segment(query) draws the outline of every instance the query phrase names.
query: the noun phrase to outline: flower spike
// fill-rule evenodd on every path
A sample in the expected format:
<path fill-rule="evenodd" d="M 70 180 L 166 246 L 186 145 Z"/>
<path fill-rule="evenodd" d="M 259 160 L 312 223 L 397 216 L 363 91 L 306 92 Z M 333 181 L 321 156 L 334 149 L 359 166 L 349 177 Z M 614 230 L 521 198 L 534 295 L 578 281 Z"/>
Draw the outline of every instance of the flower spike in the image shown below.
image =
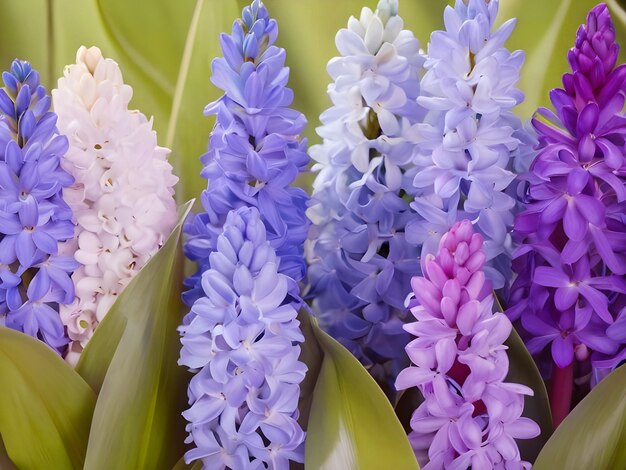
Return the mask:
<path fill-rule="evenodd" d="M 73 183 L 73 177 L 61 167 L 61 160 L 68 148 L 67 139 L 57 131 L 57 115 L 50 111 L 50 99 L 40 81 L 39 75 L 28 62 L 15 59 L 9 72 L 3 72 L 4 88 L 0 90 L 0 240 L 0 312 L 7 327 L 26 333 L 45 342 L 60 354 L 64 352 L 68 341 L 59 313 L 59 306 L 74 302 L 75 292 L 70 276 L 80 265 L 70 256 L 64 254 L 64 245 L 75 236 L 71 209 L 63 198 L 63 191 Z"/>
<path fill-rule="evenodd" d="M 534 391 L 522 385 L 504 382 L 509 366 L 505 343 L 511 331 L 511 323 L 503 313 L 493 313 L 493 298 L 490 282 L 485 279 L 484 266 L 486 256 L 483 237 L 475 232 L 471 223 L 465 220 L 455 224 L 442 238 L 436 256 L 428 255 L 425 261 L 425 275 L 411 280 L 415 299 L 410 302 L 411 312 L 417 321 L 404 326 L 415 338 L 405 349 L 413 364 L 401 372 L 396 381 L 399 390 L 417 386 L 425 400 L 415 411 L 411 420 L 412 431 L 409 436 L 423 469 L 458 468 L 490 469 L 495 468 L 530 468 L 530 463 L 522 461 L 515 439 L 530 439 L 541 432 L 535 422 L 522 416 L 525 395 L 532 395 Z"/>
<path fill-rule="evenodd" d="M 74 178 L 74 184 L 65 189 L 64 194 L 74 213 L 77 224 L 76 239 L 71 245 L 71 252 L 82 265 L 72 276 L 76 291 L 76 301 L 61 307 L 61 316 L 71 341 L 66 360 L 74 364 L 96 328 L 123 289 L 165 241 L 176 222 L 176 206 L 173 187 L 177 180 L 167 159 L 169 150 L 158 146 L 151 122 L 140 112 L 128 109 L 133 89 L 124 83 L 119 66 L 113 60 L 105 58 L 97 47 L 82 47 L 77 52 L 76 63 L 68 66 L 52 94 L 54 106 L 59 118 L 59 128 L 69 138 L 69 149 L 61 164 Z"/>

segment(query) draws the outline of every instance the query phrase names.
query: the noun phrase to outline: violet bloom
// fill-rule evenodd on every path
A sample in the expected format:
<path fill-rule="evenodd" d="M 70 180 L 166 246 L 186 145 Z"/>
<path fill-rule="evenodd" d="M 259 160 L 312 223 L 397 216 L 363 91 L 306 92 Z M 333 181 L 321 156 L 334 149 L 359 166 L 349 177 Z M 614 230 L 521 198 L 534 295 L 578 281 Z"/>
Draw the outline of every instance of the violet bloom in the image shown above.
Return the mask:
<path fill-rule="evenodd" d="M 419 78 L 424 60 L 420 52 L 418 41 L 409 30 L 403 30 L 403 20 L 398 14 L 398 1 L 380 1 L 376 12 L 364 7 L 359 18 L 350 17 L 347 28 L 337 32 L 336 43 L 340 55 L 329 62 L 328 71 L 334 82 L 329 85 L 328 93 L 333 105 L 321 115 L 322 126 L 317 129 L 324 142 L 310 148 L 318 174 L 313 185 L 314 191 L 308 215 L 313 222 L 307 254 L 313 311 L 323 327 L 352 352 L 389 393 L 393 393 L 392 381 L 406 362 L 403 348 L 409 338 L 402 328 L 407 313 L 403 304 L 410 289 L 410 278 L 419 268 L 420 243 L 407 241 L 405 230 L 407 223 L 419 216 L 408 206 L 414 192 L 407 172 L 415 166 L 412 161 L 415 145 L 407 140 L 406 131 L 424 116 L 416 101 L 419 91 Z"/>
<path fill-rule="evenodd" d="M 61 168 L 60 161 L 68 148 L 67 139 L 59 134 L 56 127 L 57 115 L 49 111 L 50 99 L 40 81 L 39 75 L 28 62 L 15 60 L 9 72 L 3 72 L 4 89 L 0 89 L 0 311 L 7 327 L 23 332 L 43 341 L 60 353 L 69 342 L 59 315 L 59 304 L 69 304 L 75 299 L 74 288 L 70 275 L 79 265 L 73 257 L 59 254 L 60 246 L 75 235 L 71 209 L 63 199 L 63 190 L 73 184 L 73 178 Z"/>
<path fill-rule="evenodd" d="M 306 124 L 305 116 L 289 107 L 293 99 L 293 91 L 286 87 L 290 72 L 285 66 L 285 50 L 274 45 L 278 34 L 277 22 L 268 16 L 267 9 L 259 0 L 255 1 L 243 10 L 242 17 L 234 22 L 231 35 L 221 34 L 220 41 L 224 56 L 213 61 L 212 83 L 226 92 L 222 97 L 205 108 L 205 115 L 216 115 L 216 123 L 210 138 L 207 153 L 201 157 L 205 167 L 201 175 L 208 180 L 208 186 L 201 196 L 204 212 L 195 216 L 185 227 L 188 239 L 184 249 L 189 258 L 198 263 L 199 270 L 185 282 L 192 289 L 185 294 L 185 300 L 189 305 L 201 295 L 200 276 L 207 266 L 209 254 L 216 249 L 216 240 L 230 210 L 242 207 L 258 207 L 267 229 L 268 238 L 280 257 L 280 270 L 298 281 L 303 279 L 306 268 L 303 256 L 303 245 L 310 225 L 305 213 L 308 196 L 302 189 L 290 186 L 310 161 L 306 151 L 307 140 L 299 137 Z"/>
<path fill-rule="evenodd" d="M 445 30 L 434 32 L 430 38 L 424 76 L 420 82 L 421 92 L 417 102 L 429 111 L 425 119 L 413 127 L 410 134 L 418 149 L 411 183 L 417 188 L 413 208 L 423 217 L 414 219 L 407 229 L 407 240 L 425 244 L 422 256 L 432 250 L 454 221 L 466 218 L 475 222 L 477 228 L 485 237 L 485 248 L 488 258 L 486 273 L 496 289 L 507 287 L 511 279 L 510 258 L 513 247 L 511 234 L 516 208 L 516 168 L 523 167 L 532 154 L 526 144 L 531 139 L 512 110 L 524 99 L 517 85 L 525 54 L 521 51 L 510 52 L 504 45 L 515 27 L 515 19 L 510 19 L 498 28 L 494 28 L 499 4 L 498 0 L 457 0 L 454 7 L 448 5 L 444 12 Z M 456 214 L 448 225 L 432 230 L 432 223 L 440 220 L 436 211 Z"/>
<path fill-rule="evenodd" d="M 626 210 L 626 168 L 624 157 L 626 149 L 626 119 L 622 112 L 625 100 L 626 65 L 617 66 L 618 46 L 615 42 L 615 32 L 607 6 L 601 4 L 590 11 L 586 24 L 579 28 L 575 45 L 567 55 L 573 72 L 563 75 L 564 88 L 551 90 L 550 97 L 556 112 L 540 108 L 532 121 L 539 138 L 539 153 L 527 176 L 526 209 L 516 218 L 515 231 L 523 244 L 517 253 L 513 269 L 519 274 L 512 287 L 507 314 L 513 320 L 520 320 L 530 351 L 540 357 L 549 357 L 559 369 L 569 368 L 578 363 L 579 374 L 589 376 L 590 364 L 594 369 L 592 385 L 625 358 L 624 323 L 618 322 L 626 305 L 626 221 L 623 215 Z M 549 364 L 543 370 L 550 376 Z M 549 353 L 542 353 L 548 347 Z"/>
<path fill-rule="evenodd" d="M 522 417 L 525 395 L 532 395 L 534 391 L 522 385 L 504 382 L 509 366 L 505 343 L 513 326 L 503 313 L 493 313 L 493 299 L 490 282 L 486 281 L 483 269 L 486 258 L 483 236 L 475 232 L 471 223 L 466 220 L 455 224 L 442 238 L 436 256 L 428 255 L 424 261 L 425 277 L 413 277 L 412 285 L 415 298 L 409 306 L 417 321 L 406 325 L 405 329 L 416 338 L 407 345 L 406 351 L 413 365 L 403 370 L 396 380 L 397 390 L 418 387 L 425 400 L 412 415 L 410 439 L 423 469 L 457 468 L 461 469 L 530 468 L 530 463 L 522 461 L 515 439 L 528 439 L 537 436 L 540 431 L 535 421 Z"/>
<path fill-rule="evenodd" d="M 303 462 L 305 434 L 298 423 L 299 385 L 305 376 L 306 366 L 298 360 L 303 337 L 296 316 L 301 303 L 297 284 L 292 278 L 279 272 L 280 260 L 267 237 L 268 232 L 257 208 L 240 208 L 229 213 L 216 243 L 217 249 L 211 253 L 201 279 L 202 296 L 196 300 L 180 328 L 183 346 L 179 363 L 196 371 L 188 389 L 190 408 L 182 414 L 188 421 L 189 437 L 186 442 L 195 444 L 185 455 L 186 463 L 201 459 L 205 469 L 262 469 L 289 470 L 289 461 Z"/>

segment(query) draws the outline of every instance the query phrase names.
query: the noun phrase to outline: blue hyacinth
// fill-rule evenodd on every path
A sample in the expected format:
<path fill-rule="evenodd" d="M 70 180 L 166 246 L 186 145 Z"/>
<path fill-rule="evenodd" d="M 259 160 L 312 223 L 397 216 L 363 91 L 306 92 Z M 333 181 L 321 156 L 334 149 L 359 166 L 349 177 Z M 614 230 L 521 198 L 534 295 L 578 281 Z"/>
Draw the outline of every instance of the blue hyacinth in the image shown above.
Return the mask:
<path fill-rule="evenodd" d="M 402 327 L 408 314 L 403 304 L 410 291 L 410 278 L 419 272 L 420 244 L 407 241 L 406 225 L 418 215 L 409 205 L 415 195 L 410 173 L 414 168 L 416 146 L 408 139 L 411 128 L 425 116 L 416 102 L 423 62 L 418 41 L 409 30 L 403 30 L 403 20 L 398 15 L 398 1 L 382 0 L 376 12 L 364 7 L 359 19 L 351 17 L 346 28 L 337 32 L 336 43 L 340 55 L 329 62 L 328 71 L 334 81 L 327 90 L 333 105 L 321 115 L 322 126 L 317 130 L 324 143 L 310 148 L 312 158 L 318 162 L 313 168 L 318 171 L 308 216 L 314 221 L 308 250 L 310 293 L 313 309 L 322 326 L 352 352 L 381 383 L 388 383 L 387 392 L 393 393 L 392 381 L 407 361 L 404 349 L 409 337 Z"/>
<path fill-rule="evenodd" d="M 234 22 L 231 35 L 221 34 L 220 41 L 224 56 L 213 61 L 212 82 L 226 93 L 206 107 L 205 114 L 215 115 L 217 120 L 209 141 L 208 152 L 200 158 L 205 166 L 201 176 L 209 180 L 208 187 L 202 194 L 201 200 L 205 212 L 197 215 L 185 227 L 188 239 L 185 249 L 189 258 L 198 263 L 199 269 L 186 283 L 192 289 L 185 294 L 185 300 L 189 305 L 202 294 L 199 285 L 200 275 L 208 265 L 208 254 L 216 248 L 216 240 L 230 210 L 247 206 L 258 208 L 267 229 L 267 238 L 280 256 L 280 271 L 299 281 L 304 277 L 306 268 L 303 257 L 303 243 L 307 235 L 309 224 L 305 214 L 308 196 L 302 189 L 289 186 L 310 161 L 306 151 L 307 141 L 299 137 L 306 124 L 305 116 L 289 107 L 293 99 L 293 91 L 286 87 L 290 71 L 285 66 L 285 50 L 274 45 L 278 32 L 277 22 L 268 16 L 267 10 L 261 2 L 255 1 L 243 11 L 242 18 Z"/>
<path fill-rule="evenodd" d="M 222 34 L 220 39 L 224 57 L 213 60 L 213 83 L 225 91 L 223 96 L 206 107 L 205 114 L 216 115 L 217 120 L 209 141 L 208 151 L 201 159 L 205 166 L 202 175 L 210 181 L 201 198 L 204 210 L 184 226 L 188 237 L 185 249 L 187 256 L 198 264 L 198 271 L 185 282 L 190 288 L 183 300 L 192 307 L 180 328 L 183 345 L 180 362 L 195 371 L 188 390 L 190 408 L 183 414 L 188 421 L 189 441 L 196 446 L 186 454 L 187 461 L 202 459 L 205 468 L 289 469 L 289 461 L 303 462 L 304 432 L 298 423 L 299 384 L 305 376 L 306 366 L 299 360 L 301 343 L 304 339 L 296 316 L 302 304 L 298 283 L 306 275 L 303 248 L 309 226 L 305 213 L 308 197 L 304 191 L 290 186 L 307 164 L 306 140 L 299 137 L 307 121 L 302 114 L 288 107 L 293 99 L 293 92 L 286 87 L 289 73 L 285 65 L 285 50 L 274 46 L 278 31 L 276 21 L 269 18 L 266 8 L 257 0 L 243 10 L 242 19 L 235 21 L 231 35 Z"/>
<path fill-rule="evenodd" d="M 186 455 L 186 461 L 202 460 L 205 469 L 288 469 L 290 460 L 303 462 L 304 433 L 297 421 L 300 384 L 305 375 L 306 366 L 298 360 L 303 337 L 296 317 L 301 303 L 297 283 L 290 277 L 279 272 L 280 260 L 267 238 L 267 231 L 256 208 L 240 208 L 229 213 L 222 232 L 217 239 L 217 250 L 209 254 L 208 267 L 201 276 L 202 297 L 195 301 L 180 330 L 182 334 L 181 364 L 197 371 L 190 383 L 188 391 L 190 407 L 184 414 L 189 423 L 186 427 L 190 434 L 187 442 L 195 445 Z"/>
<path fill-rule="evenodd" d="M 40 81 L 39 75 L 28 62 L 15 60 L 9 72 L 3 72 L 4 87 L 0 91 L 0 312 L 5 318 L 6 326 L 40 339 L 59 352 L 68 342 L 58 311 L 58 304 L 70 304 L 74 299 L 74 289 L 70 275 L 79 265 L 72 256 L 59 253 L 62 243 L 74 237 L 74 228 L 71 210 L 63 199 L 62 190 L 73 183 L 73 179 L 59 164 L 68 147 L 67 139 L 56 130 L 57 115 L 49 111 L 50 99 Z"/>
<path fill-rule="evenodd" d="M 516 209 L 516 171 L 527 167 L 532 156 L 532 138 L 511 110 L 523 100 L 523 93 L 516 88 L 524 58 L 523 51 L 510 52 L 504 45 L 514 28 L 516 20 L 510 19 L 494 31 L 494 26 L 499 4 L 498 0 L 457 0 L 454 7 L 448 6 L 444 12 L 445 30 L 431 34 L 418 103 L 428 110 L 427 118 L 411 130 L 412 140 L 418 147 L 412 184 L 416 187 L 417 196 L 412 206 L 421 216 L 410 223 L 407 230 L 410 241 L 424 243 L 422 255 L 434 252 L 441 237 L 455 220 L 469 219 L 485 237 L 485 249 L 489 259 L 485 272 L 496 290 L 505 287 L 511 279 L 510 258 L 513 247 L 511 232 Z M 442 212 L 456 214 L 442 225 Z M 433 231 L 433 224 L 441 227 Z"/>

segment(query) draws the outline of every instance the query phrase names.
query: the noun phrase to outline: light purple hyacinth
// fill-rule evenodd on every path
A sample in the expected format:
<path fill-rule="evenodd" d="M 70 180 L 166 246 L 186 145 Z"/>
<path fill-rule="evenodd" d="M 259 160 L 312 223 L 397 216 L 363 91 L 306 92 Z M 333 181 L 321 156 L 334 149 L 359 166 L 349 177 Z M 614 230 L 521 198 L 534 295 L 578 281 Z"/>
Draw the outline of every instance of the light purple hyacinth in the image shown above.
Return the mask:
<path fill-rule="evenodd" d="M 296 317 L 301 303 L 297 284 L 293 279 L 279 272 L 279 259 L 267 236 L 265 225 L 256 208 L 240 208 L 229 213 L 222 232 L 217 239 L 217 250 L 210 254 L 207 269 L 200 278 L 203 296 L 196 300 L 180 328 L 183 346 L 179 363 L 196 371 L 188 388 L 190 408 L 182 414 L 188 420 L 189 442 L 195 446 L 184 455 L 186 462 L 201 460 L 206 469 L 263 469 L 288 470 L 290 461 L 303 462 L 303 446 L 305 434 L 297 421 L 300 384 L 305 376 L 306 366 L 298 360 L 303 337 Z"/>
<path fill-rule="evenodd" d="M 488 258 L 486 273 L 496 289 L 506 287 L 511 280 L 510 255 L 513 247 L 510 234 L 516 209 L 515 187 L 516 168 L 525 167 L 532 154 L 526 144 L 532 141 L 512 109 L 523 100 L 523 94 L 516 88 L 524 58 L 523 51 L 510 52 L 504 45 L 515 27 L 515 19 L 509 20 L 494 30 L 499 1 L 457 0 L 454 7 L 447 6 L 444 13 L 445 30 L 431 34 L 425 66 L 426 72 L 420 82 L 421 93 L 416 102 L 428 110 L 426 118 L 411 130 L 412 140 L 418 144 L 411 183 L 416 187 L 416 198 L 412 206 L 421 217 L 413 220 L 407 228 L 407 240 L 424 244 L 422 254 L 434 252 L 440 238 L 456 220 L 471 219 L 485 238 L 485 248 Z"/>
<path fill-rule="evenodd" d="M 307 122 L 303 114 L 289 107 L 293 100 L 293 91 L 287 87 L 289 69 L 285 67 L 286 51 L 274 45 L 278 35 L 278 25 L 260 0 L 255 0 L 242 11 L 242 18 L 234 21 L 231 35 L 223 33 L 219 38 L 223 56 L 213 60 L 211 81 L 225 94 L 205 107 L 205 115 L 216 115 L 216 123 L 209 140 L 208 152 L 200 158 L 205 166 L 201 175 L 208 180 L 208 185 L 201 197 L 203 212 L 192 217 L 185 227 L 187 238 L 185 249 L 187 256 L 198 264 L 198 271 L 185 281 L 190 290 L 183 295 L 188 306 L 201 295 L 200 278 L 207 265 L 209 255 L 216 247 L 216 240 L 230 210 L 242 207 L 258 207 L 267 229 L 267 236 L 280 257 L 280 270 L 298 281 L 304 279 L 306 268 L 303 253 L 309 222 L 305 214 L 308 196 L 304 190 L 293 185 L 300 172 L 306 169 L 309 159 L 306 152 L 307 140 L 300 137 Z"/>
<path fill-rule="evenodd" d="M 336 43 L 340 55 L 329 62 L 328 71 L 333 80 L 327 91 L 334 105 L 321 115 L 322 126 L 317 129 L 324 142 L 309 149 L 318 174 L 313 185 L 314 191 L 308 215 L 313 222 L 308 250 L 310 293 L 313 309 L 322 326 L 353 353 L 388 392 L 393 393 L 393 379 L 406 363 L 403 348 L 409 338 L 402 328 L 407 313 L 402 304 L 410 288 L 410 278 L 419 268 L 419 243 L 407 243 L 405 228 L 408 222 L 418 216 L 409 206 L 414 189 L 406 173 L 414 166 L 412 161 L 415 145 L 407 140 L 406 132 L 424 116 L 416 102 L 423 61 L 418 41 L 409 30 L 403 30 L 403 21 L 398 14 L 398 1 L 380 1 L 376 12 L 364 7 L 359 18 L 349 18 L 348 27 L 337 32 Z"/>
<path fill-rule="evenodd" d="M 589 12 L 586 24 L 579 28 L 575 45 L 568 56 L 572 71 L 563 76 L 563 89 L 552 90 L 550 97 L 556 113 L 540 108 L 532 121 L 539 135 L 539 153 L 527 176 L 526 210 L 516 219 L 515 230 L 522 244 L 513 263 L 518 276 L 512 287 L 507 314 L 513 320 L 520 320 L 530 351 L 539 358 L 546 377 L 559 369 L 576 368 L 572 374 L 594 384 L 626 358 L 626 325 L 623 312 L 626 307 L 626 220 L 624 216 L 626 209 L 626 119 L 622 112 L 625 100 L 626 65 L 616 66 L 619 48 L 615 41 L 615 32 L 607 6 L 602 3 Z"/>
<path fill-rule="evenodd" d="M 537 436 L 540 431 L 535 421 L 522 417 L 525 395 L 532 395 L 534 391 L 522 385 L 504 382 L 509 366 L 505 343 L 513 326 L 503 313 L 492 313 L 493 299 L 490 282 L 485 279 L 484 266 L 486 257 L 482 235 L 475 233 L 471 223 L 465 220 L 455 224 L 442 238 L 436 256 L 428 255 L 424 261 L 425 277 L 413 277 L 412 285 L 415 298 L 409 306 L 417 322 L 405 325 L 405 329 L 416 338 L 407 345 L 406 351 L 413 365 L 403 370 L 397 378 L 396 387 L 401 390 L 417 386 L 425 400 L 413 414 L 409 438 L 424 469 L 455 469 L 530 468 L 530 464 L 522 461 L 515 439 L 527 439 Z"/>

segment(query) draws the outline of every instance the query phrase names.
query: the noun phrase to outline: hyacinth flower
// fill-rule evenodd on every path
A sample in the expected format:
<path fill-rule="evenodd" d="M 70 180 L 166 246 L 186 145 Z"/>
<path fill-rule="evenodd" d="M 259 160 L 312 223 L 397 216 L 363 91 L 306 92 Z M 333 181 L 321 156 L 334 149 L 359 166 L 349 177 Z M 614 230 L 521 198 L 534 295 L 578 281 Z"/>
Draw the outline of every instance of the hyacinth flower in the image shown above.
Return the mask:
<path fill-rule="evenodd" d="M 483 235 L 475 233 L 471 222 L 466 220 L 456 223 L 442 238 L 436 255 L 427 255 L 424 261 L 424 275 L 412 278 L 413 298 L 408 306 L 417 321 L 404 327 L 415 338 L 405 348 L 413 364 L 399 374 L 395 386 L 400 390 L 417 386 L 425 400 L 415 411 L 410 422 L 412 430 L 409 437 L 421 466 L 425 469 L 453 468 L 457 469 L 530 468 L 530 464 L 521 460 L 520 453 L 515 439 L 528 439 L 539 435 L 540 431 L 536 422 L 522 416 L 525 395 L 532 395 L 533 391 L 524 385 L 504 382 L 509 365 L 505 343 L 513 327 L 504 313 L 493 313 L 492 286 L 483 273 L 486 257 Z"/>
<path fill-rule="evenodd" d="M 75 240 L 64 252 L 72 254 L 82 265 L 71 274 L 77 297 L 75 301 L 61 307 L 60 314 L 70 340 L 67 361 L 74 363 L 119 294 L 164 242 L 177 220 L 173 186 L 177 181 L 167 160 L 169 150 L 158 146 L 156 134 L 152 129 L 152 121 L 136 110 L 128 110 L 133 88 L 124 84 L 118 63 L 104 57 L 97 47 L 81 47 L 76 54 L 76 63 L 67 67 L 52 94 L 54 107 L 59 117 L 58 127 L 69 139 L 69 149 L 60 164 L 74 179 L 74 184 L 64 189 L 64 195 L 73 212 L 77 225 Z"/>
<path fill-rule="evenodd" d="M 540 108 L 532 121 L 539 137 L 539 152 L 527 176 L 528 186 L 525 197 L 526 209 L 516 218 L 515 231 L 523 244 L 517 252 L 513 267 L 518 276 L 512 287 L 507 314 L 513 320 L 519 320 L 530 351 L 537 356 L 546 378 L 551 378 L 550 393 L 555 425 L 569 413 L 574 377 L 588 386 L 594 384 L 626 358 L 624 310 L 626 303 L 626 226 L 623 215 L 626 209 L 626 168 L 624 157 L 624 143 L 626 139 L 626 121 L 622 111 L 625 99 L 626 65 L 616 66 L 619 48 L 615 41 L 615 32 L 607 6 L 602 3 L 590 11 L 586 23 L 579 28 L 575 44 L 567 56 L 573 72 L 563 75 L 563 89 L 553 89 L 550 96 L 555 112 Z"/>
<path fill-rule="evenodd" d="M 183 346 L 179 362 L 197 372 L 190 381 L 188 393 L 190 408 L 182 414 L 188 420 L 189 442 L 195 446 L 185 454 L 186 463 L 201 459 L 205 469 L 289 469 L 289 461 L 303 462 L 304 433 L 297 421 L 300 384 L 305 377 L 306 366 L 298 360 L 303 337 L 296 317 L 301 304 L 298 285 L 291 277 L 279 272 L 280 260 L 268 237 L 268 231 L 257 208 L 242 207 L 229 213 L 216 243 L 217 249 L 209 254 L 208 267 L 202 274 L 201 285 L 203 296 L 196 300 L 180 328 Z"/>
<path fill-rule="evenodd" d="M 303 336 L 296 317 L 302 303 L 298 283 L 305 275 L 303 245 L 309 225 L 305 213 L 308 198 L 305 191 L 289 186 L 307 165 L 306 140 L 299 137 L 306 123 L 303 114 L 289 108 L 294 94 L 286 86 L 289 73 L 284 65 L 285 50 L 274 46 L 279 29 L 262 3 L 255 0 L 234 23 L 231 35 L 222 34 L 220 40 L 225 57 L 213 60 L 213 83 L 225 91 L 223 97 L 205 107 L 205 114 L 215 114 L 217 119 L 209 141 L 209 150 L 202 158 L 205 168 L 201 174 L 210 181 L 200 200 L 204 210 L 184 226 L 189 239 L 184 248 L 189 258 L 198 263 L 198 271 L 186 281 L 190 289 L 183 298 L 192 307 L 180 328 L 183 346 L 179 363 L 196 371 L 188 390 L 190 408 L 183 414 L 188 421 L 189 442 L 196 446 L 186 454 L 186 461 L 202 460 L 206 468 L 255 468 L 288 469 L 290 461 L 303 462 L 304 432 L 298 423 L 299 384 L 304 378 L 306 366 L 298 360 Z"/>
<path fill-rule="evenodd" d="M 408 242 L 404 227 L 417 215 L 408 205 L 414 194 L 408 172 L 415 166 L 412 162 L 415 145 L 407 140 L 406 132 L 424 117 L 415 100 L 419 93 L 419 78 L 424 60 L 417 40 L 410 31 L 403 29 L 403 20 L 398 14 L 398 1 L 380 0 L 376 12 L 364 7 L 359 18 L 350 17 L 347 28 L 337 32 L 336 45 L 340 55 L 329 62 L 327 69 L 334 82 L 329 85 L 328 94 L 334 105 L 321 115 L 322 126 L 316 130 L 324 142 L 309 149 L 316 163 L 313 169 L 319 172 L 313 185 L 313 195 L 308 215 L 313 223 L 307 249 L 310 290 L 308 296 L 322 327 L 349 349 L 370 371 L 389 393 L 393 392 L 393 379 L 406 363 L 403 348 L 409 338 L 402 328 L 407 313 L 403 303 L 410 290 L 410 278 L 419 268 L 420 245 Z"/>
<path fill-rule="evenodd" d="M 27 61 L 15 60 L 9 71 L 3 73 L 4 88 L 0 89 L 0 265 L 0 314 L 5 325 L 41 340 L 61 354 L 66 348 L 68 341 L 59 313 L 59 305 L 73 303 L 75 294 L 70 274 L 80 266 L 72 257 L 63 254 L 63 245 L 75 235 L 71 209 L 63 198 L 63 190 L 73 183 L 72 176 L 61 167 L 60 162 L 68 147 L 67 139 L 59 134 L 56 127 L 58 117 L 50 110 L 50 99 L 40 81 L 39 75 Z"/>
<path fill-rule="evenodd" d="M 307 141 L 299 136 L 306 124 L 305 116 L 289 107 L 293 99 L 293 92 L 287 86 L 290 71 L 285 66 L 285 50 L 274 45 L 278 34 L 277 22 L 269 17 L 266 7 L 257 0 L 243 10 L 242 17 L 234 22 L 231 35 L 221 34 L 220 42 L 224 56 L 213 60 L 212 82 L 226 93 L 205 108 L 205 115 L 216 115 L 216 123 L 209 140 L 208 152 L 200 158 L 205 166 L 201 175 L 208 179 L 208 188 L 202 193 L 201 200 L 204 211 L 194 217 L 184 227 L 188 237 L 185 249 L 187 256 L 198 264 L 198 271 L 185 282 L 190 288 L 183 297 L 189 306 L 203 294 L 200 285 L 201 273 L 207 269 L 209 253 L 216 249 L 216 241 L 229 212 L 240 207 L 258 207 L 267 229 L 267 237 L 280 258 L 280 270 L 297 281 L 303 279 L 306 269 L 303 256 L 303 245 L 309 226 L 305 213 L 308 196 L 302 189 L 290 186 L 310 161 L 306 151 Z"/>
<path fill-rule="evenodd" d="M 498 0 L 457 0 L 454 7 L 448 6 L 444 12 L 445 30 L 431 34 L 418 103 L 428 111 L 426 118 L 412 129 L 412 139 L 418 146 L 412 183 L 417 188 L 417 195 L 412 206 L 421 217 L 415 218 L 407 228 L 407 240 L 425 245 L 422 255 L 434 252 L 440 238 L 455 220 L 470 219 L 485 238 L 485 248 L 488 259 L 486 272 L 495 289 L 506 288 L 511 278 L 510 257 L 513 246 L 511 236 L 516 208 L 516 168 L 527 166 L 532 152 L 527 144 L 533 141 L 512 111 L 523 99 L 523 94 L 516 88 L 524 58 L 523 51 L 510 52 L 504 45 L 517 23 L 513 18 L 494 30 L 499 4 Z"/>

